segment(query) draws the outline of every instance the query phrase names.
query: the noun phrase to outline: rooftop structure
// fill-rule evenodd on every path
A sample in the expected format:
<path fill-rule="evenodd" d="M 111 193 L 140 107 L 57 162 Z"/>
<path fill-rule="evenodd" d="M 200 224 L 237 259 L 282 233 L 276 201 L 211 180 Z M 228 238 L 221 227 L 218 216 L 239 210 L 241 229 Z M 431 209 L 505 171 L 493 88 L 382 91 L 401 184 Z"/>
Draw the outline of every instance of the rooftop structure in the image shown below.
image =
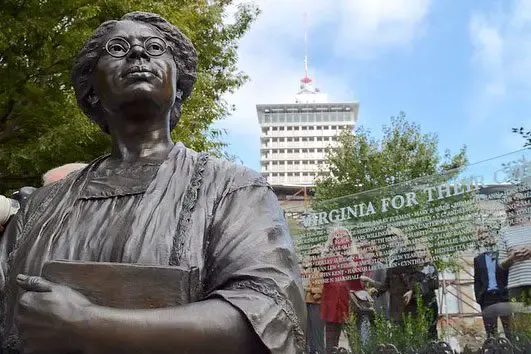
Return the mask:
<path fill-rule="evenodd" d="M 329 103 L 327 95 L 314 87 L 308 71 L 307 36 L 305 31 L 304 76 L 300 81 L 300 89 L 295 96 L 295 102 L 284 104 L 260 104 L 256 106 L 259 123 L 261 127 L 261 144 L 260 148 L 261 158 L 261 172 L 270 184 L 285 191 L 287 187 L 313 187 L 316 175 L 321 171 L 326 171 L 326 149 L 337 145 L 337 137 L 342 130 L 353 130 L 357 120 L 359 104 L 354 102 L 350 103 Z"/>

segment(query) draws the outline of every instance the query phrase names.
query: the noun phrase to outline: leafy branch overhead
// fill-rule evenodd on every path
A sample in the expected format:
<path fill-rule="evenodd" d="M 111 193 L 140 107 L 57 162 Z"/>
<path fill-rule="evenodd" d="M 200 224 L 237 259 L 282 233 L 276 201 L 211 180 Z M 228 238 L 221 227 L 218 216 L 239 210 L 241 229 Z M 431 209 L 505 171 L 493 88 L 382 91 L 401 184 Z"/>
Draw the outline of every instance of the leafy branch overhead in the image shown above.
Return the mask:
<path fill-rule="evenodd" d="M 516 133 L 522 136 L 525 140 L 524 147 L 531 147 L 531 130 L 525 131 L 523 127 L 519 127 L 521 128 L 514 128 L 512 129 L 513 133 Z"/>
<path fill-rule="evenodd" d="M 183 118 L 171 136 L 197 150 L 223 155 L 225 145 L 222 141 L 223 132 L 212 127 L 212 123 L 230 115 L 232 108 L 222 97 L 227 93 L 235 90 L 245 83 L 248 77 L 237 69 L 237 51 L 239 39 L 244 35 L 258 14 L 258 9 L 252 5 L 239 5 L 234 21 L 229 24 L 224 21 L 224 12 L 233 0 L 72 0 L 68 1 L 50 0 L 4 0 L 0 9 L 0 22 L 2 26 L 0 33 L 0 147 L 0 189 L 6 190 L 6 181 L 10 178 L 15 180 L 13 188 L 24 184 L 24 178 L 37 180 L 43 172 L 64 163 L 79 161 L 89 161 L 105 152 L 108 147 L 108 138 L 80 112 L 76 104 L 70 80 L 70 73 L 74 58 L 86 39 L 98 25 L 107 20 L 119 18 L 127 12 L 140 10 L 158 13 L 180 28 L 193 42 L 199 54 L 198 81 L 192 96 L 183 107 Z"/>
<path fill-rule="evenodd" d="M 373 137 L 369 131 L 361 127 L 354 133 L 350 131 L 345 131 L 340 134 L 337 148 L 329 148 L 327 155 L 327 163 L 330 172 L 322 172 L 316 183 L 316 201 L 323 201 L 360 192 L 404 182 L 420 177 L 428 176 L 461 167 L 467 163 L 465 146 L 455 156 L 447 150 L 441 158 L 438 148 L 438 140 L 437 135 L 422 133 L 419 125 L 407 121 L 405 113 L 401 112 L 397 117 L 392 117 L 390 126 L 383 126 L 383 137 L 379 140 Z"/>

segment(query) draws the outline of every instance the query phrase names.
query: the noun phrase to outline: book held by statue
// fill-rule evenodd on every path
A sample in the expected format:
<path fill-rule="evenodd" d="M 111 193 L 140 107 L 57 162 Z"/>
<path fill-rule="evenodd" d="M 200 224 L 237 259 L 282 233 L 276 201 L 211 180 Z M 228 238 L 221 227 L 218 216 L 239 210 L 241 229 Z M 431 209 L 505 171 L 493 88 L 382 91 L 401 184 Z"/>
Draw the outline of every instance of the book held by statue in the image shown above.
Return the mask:
<path fill-rule="evenodd" d="M 197 300 L 192 297 L 199 283 L 199 273 L 197 268 L 186 269 L 181 267 L 169 266 L 158 266 L 118 263 L 70 261 L 59 260 L 45 263 L 41 276 L 52 282 L 70 287 L 84 295 L 93 303 L 97 305 L 117 308 L 132 309 L 143 309 L 173 307 L 193 302 Z"/>

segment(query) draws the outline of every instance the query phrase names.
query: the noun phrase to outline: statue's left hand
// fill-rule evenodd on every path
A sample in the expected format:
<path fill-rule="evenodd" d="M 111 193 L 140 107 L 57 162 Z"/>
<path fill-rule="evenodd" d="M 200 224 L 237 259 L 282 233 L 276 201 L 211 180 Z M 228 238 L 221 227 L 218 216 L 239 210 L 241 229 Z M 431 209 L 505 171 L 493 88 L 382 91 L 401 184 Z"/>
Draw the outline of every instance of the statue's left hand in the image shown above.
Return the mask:
<path fill-rule="evenodd" d="M 17 284 L 26 291 L 22 296 L 19 302 L 19 308 L 17 318 L 18 327 L 23 341 L 24 352 L 50 353 L 65 350 L 75 350 L 84 348 L 83 338 L 79 325 L 87 321 L 90 317 L 89 313 L 92 303 L 84 296 L 68 287 L 49 282 L 43 278 L 34 276 L 28 276 L 21 274 L 17 276 Z"/>

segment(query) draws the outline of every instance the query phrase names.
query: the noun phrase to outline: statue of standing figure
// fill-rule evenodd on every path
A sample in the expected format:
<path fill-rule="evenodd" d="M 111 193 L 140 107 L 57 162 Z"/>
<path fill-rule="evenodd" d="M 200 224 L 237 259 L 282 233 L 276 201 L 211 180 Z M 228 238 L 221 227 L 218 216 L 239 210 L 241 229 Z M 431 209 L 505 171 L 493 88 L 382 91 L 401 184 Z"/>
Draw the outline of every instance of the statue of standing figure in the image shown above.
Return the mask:
<path fill-rule="evenodd" d="M 178 123 L 183 101 L 191 94 L 196 78 L 197 56 L 192 43 L 174 26 L 155 13 L 132 12 L 115 21 L 106 21 L 90 37 L 78 55 L 72 77 L 79 107 L 112 139 L 112 151 L 59 181 L 38 189 L 10 223 L 2 237 L 0 245 L 0 291 L 4 310 L 1 317 L 2 342 L 5 353 L 273 353 L 299 353 L 304 351 L 305 308 L 301 280 L 293 246 L 281 208 L 271 188 L 260 175 L 246 168 L 193 151 L 170 139 L 170 132 Z M 94 303 L 77 289 L 51 281 L 44 276 L 46 264 L 61 260 L 81 264 L 108 263 L 180 268 L 198 276 L 185 290 L 192 301 L 178 306 L 155 308 L 118 308 Z M 121 282 L 120 274 L 101 282 Z"/>

